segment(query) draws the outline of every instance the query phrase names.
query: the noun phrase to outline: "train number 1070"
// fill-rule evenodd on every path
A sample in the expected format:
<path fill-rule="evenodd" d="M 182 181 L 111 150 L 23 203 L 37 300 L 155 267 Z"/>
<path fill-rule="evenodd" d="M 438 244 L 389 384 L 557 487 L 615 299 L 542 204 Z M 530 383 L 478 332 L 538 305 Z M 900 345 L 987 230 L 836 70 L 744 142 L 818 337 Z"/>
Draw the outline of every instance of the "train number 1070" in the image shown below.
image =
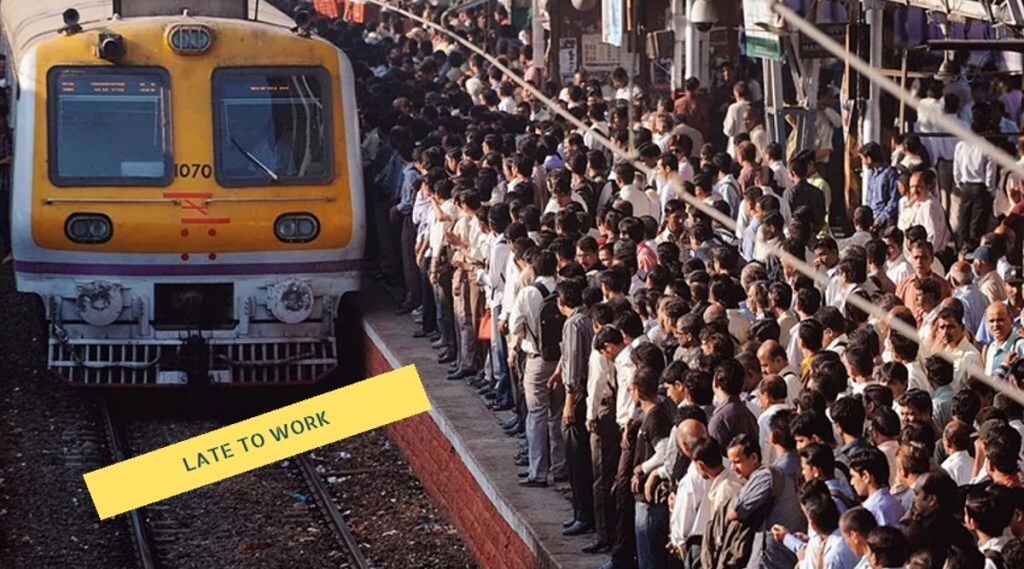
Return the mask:
<path fill-rule="evenodd" d="M 211 164 L 201 163 L 175 163 L 174 168 L 175 176 L 179 178 L 201 178 L 208 179 L 212 177 L 213 172 Z"/>

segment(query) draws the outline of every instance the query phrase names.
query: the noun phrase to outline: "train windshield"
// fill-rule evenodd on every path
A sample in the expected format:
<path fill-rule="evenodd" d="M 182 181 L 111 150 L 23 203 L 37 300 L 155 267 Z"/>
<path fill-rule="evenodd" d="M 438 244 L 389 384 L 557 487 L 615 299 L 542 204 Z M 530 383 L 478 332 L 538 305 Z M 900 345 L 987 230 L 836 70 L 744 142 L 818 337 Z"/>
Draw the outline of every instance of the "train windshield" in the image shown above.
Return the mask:
<path fill-rule="evenodd" d="M 333 180 L 333 158 L 331 148 L 331 133 L 329 76 L 322 68 L 231 68 L 216 71 L 213 78 L 216 149 L 216 176 L 219 183 L 226 186 L 250 186 L 280 184 L 321 184 Z"/>
<path fill-rule="evenodd" d="M 173 175 L 171 148 L 169 89 L 169 75 L 164 69 L 138 68 L 63 67 L 54 69 L 49 75 L 49 165 L 51 181 L 57 186 L 134 185 L 168 185 Z"/>

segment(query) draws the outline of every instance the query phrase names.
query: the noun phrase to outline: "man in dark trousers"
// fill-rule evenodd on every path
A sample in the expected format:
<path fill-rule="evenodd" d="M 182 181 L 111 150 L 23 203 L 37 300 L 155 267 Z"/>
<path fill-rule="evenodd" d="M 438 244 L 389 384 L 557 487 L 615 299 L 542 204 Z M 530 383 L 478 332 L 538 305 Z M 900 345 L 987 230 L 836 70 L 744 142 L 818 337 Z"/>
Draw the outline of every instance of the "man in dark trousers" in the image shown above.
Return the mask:
<path fill-rule="evenodd" d="M 616 420 L 616 399 L 614 361 L 626 345 L 621 331 L 608 324 L 595 333 L 594 350 L 604 363 L 592 358 L 590 374 L 598 374 L 605 368 L 608 378 L 595 378 L 595 392 L 590 395 L 596 398 L 594 416 L 588 427 L 591 434 L 591 452 L 594 481 L 593 487 L 596 533 L 595 540 L 582 548 L 585 553 L 602 553 L 610 548 L 616 523 L 617 509 L 612 494 L 619 459 L 621 435 Z M 600 379 L 606 379 L 603 386 Z"/>
<path fill-rule="evenodd" d="M 561 379 L 566 391 L 562 426 L 566 449 L 567 467 L 571 486 L 574 515 L 573 523 L 563 531 L 563 535 L 578 535 L 594 529 L 593 478 L 590 450 L 589 432 L 586 427 L 586 413 L 588 364 L 594 332 L 591 319 L 583 303 L 583 284 L 574 280 L 567 280 L 556 285 L 558 309 L 566 317 L 562 335 L 562 358 L 559 364 Z"/>

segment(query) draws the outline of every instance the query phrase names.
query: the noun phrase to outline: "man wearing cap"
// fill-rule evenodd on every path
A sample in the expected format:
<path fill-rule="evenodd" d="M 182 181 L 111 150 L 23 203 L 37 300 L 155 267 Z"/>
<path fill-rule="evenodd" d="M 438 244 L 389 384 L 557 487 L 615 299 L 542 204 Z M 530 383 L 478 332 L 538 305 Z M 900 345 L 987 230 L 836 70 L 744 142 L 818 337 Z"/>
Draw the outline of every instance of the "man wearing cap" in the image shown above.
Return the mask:
<path fill-rule="evenodd" d="M 1003 278 L 1005 285 L 1006 301 L 1011 310 L 1011 313 L 1020 313 L 1024 308 L 1024 269 L 1020 266 L 1012 266 L 1006 270 Z"/>
<path fill-rule="evenodd" d="M 1019 356 L 1024 354 L 1024 344 L 1013 324 L 1011 316 L 1005 303 L 995 302 L 990 305 L 985 314 L 985 321 L 994 340 L 983 350 L 983 357 L 985 364 L 985 373 L 992 376 L 1009 352 L 1014 352 Z"/>
<path fill-rule="evenodd" d="M 981 293 L 985 295 L 990 302 L 1005 301 L 1006 297 L 1005 283 L 996 270 L 998 260 L 1001 255 L 991 245 L 981 245 L 974 251 L 972 264 L 976 277 L 976 284 Z"/>

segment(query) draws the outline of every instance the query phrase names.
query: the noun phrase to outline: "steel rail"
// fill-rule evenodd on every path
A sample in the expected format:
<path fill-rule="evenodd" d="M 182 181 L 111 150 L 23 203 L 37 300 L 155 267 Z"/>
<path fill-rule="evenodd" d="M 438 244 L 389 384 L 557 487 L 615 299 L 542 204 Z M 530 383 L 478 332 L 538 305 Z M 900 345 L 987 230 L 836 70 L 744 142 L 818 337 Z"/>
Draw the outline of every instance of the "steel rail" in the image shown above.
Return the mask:
<path fill-rule="evenodd" d="M 370 564 L 362 552 L 339 508 L 333 499 L 330 492 L 317 472 L 311 461 L 306 454 L 300 454 L 294 458 L 312 493 L 314 498 L 321 507 L 326 517 L 335 530 L 335 534 L 339 542 L 348 552 L 350 557 L 358 569 L 370 569 Z"/>
<path fill-rule="evenodd" d="M 151 537 L 146 528 L 140 509 L 135 509 L 127 512 L 129 523 L 133 540 L 136 546 L 136 553 L 142 569 L 156 569 L 158 566 L 155 559 L 154 548 L 151 543 Z M 122 438 L 121 430 L 115 421 L 108 404 L 103 404 L 102 409 L 102 418 L 108 437 L 110 445 L 110 452 L 115 463 L 121 462 L 128 458 Z"/>

